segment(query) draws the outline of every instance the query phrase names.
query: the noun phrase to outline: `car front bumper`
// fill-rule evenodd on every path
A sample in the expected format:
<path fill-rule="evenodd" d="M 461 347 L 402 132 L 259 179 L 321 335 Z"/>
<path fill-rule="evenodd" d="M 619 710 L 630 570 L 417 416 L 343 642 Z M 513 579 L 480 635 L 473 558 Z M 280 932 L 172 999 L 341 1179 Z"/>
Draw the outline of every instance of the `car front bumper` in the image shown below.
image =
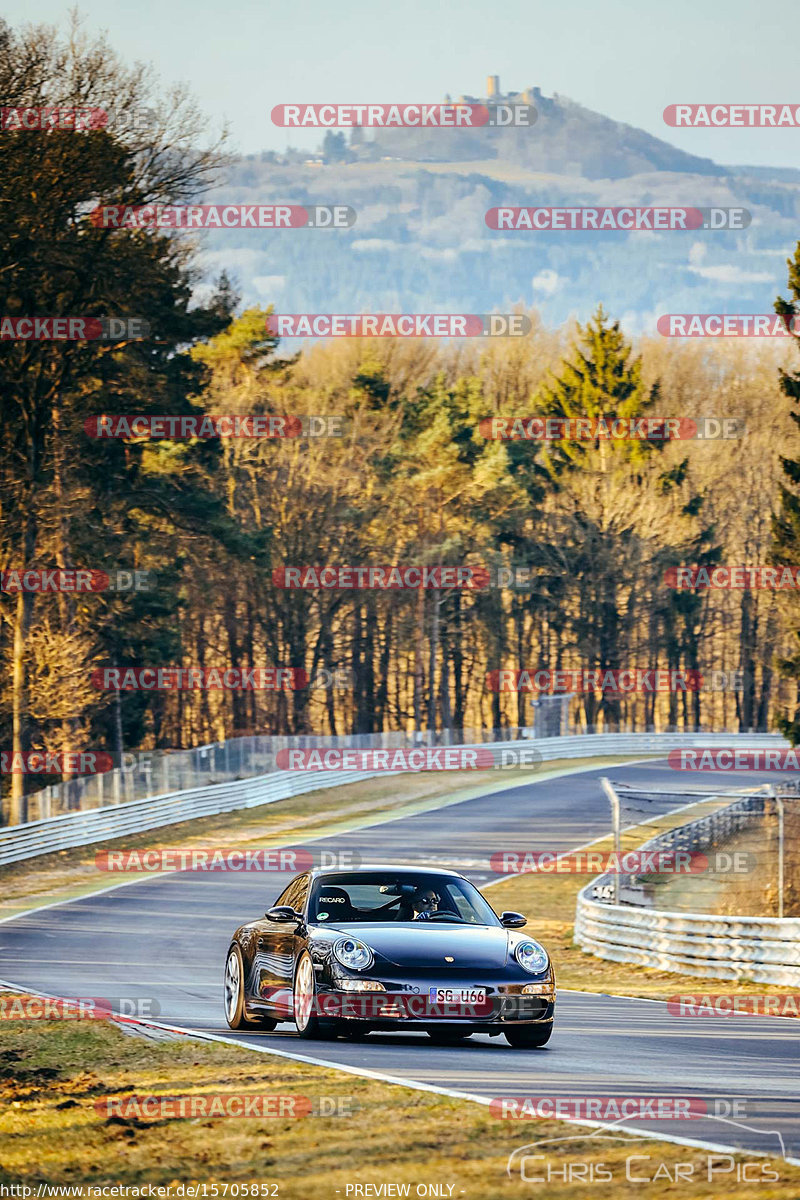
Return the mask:
<path fill-rule="evenodd" d="M 406 1028 L 415 1025 L 423 1027 L 440 1024 L 499 1031 L 511 1024 L 544 1024 L 553 1022 L 556 993 L 554 979 L 550 978 L 511 983 L 478 981 L 471 977 L 469 981 L 439 980 L 410 981 L 380 980 L 385 991 L 344 991 L 335 987 L 318 989 L 316 999 L 319 1018 L 367 1024 L 377 1027 Z M 485 1000 L 470 1003 L 463 1000 L 437 1004 L 431 997 L 431 989 L 479 987 L 485 989 Z M 537 988 L 535 994 L 524 994 L 525 986 Z"/>

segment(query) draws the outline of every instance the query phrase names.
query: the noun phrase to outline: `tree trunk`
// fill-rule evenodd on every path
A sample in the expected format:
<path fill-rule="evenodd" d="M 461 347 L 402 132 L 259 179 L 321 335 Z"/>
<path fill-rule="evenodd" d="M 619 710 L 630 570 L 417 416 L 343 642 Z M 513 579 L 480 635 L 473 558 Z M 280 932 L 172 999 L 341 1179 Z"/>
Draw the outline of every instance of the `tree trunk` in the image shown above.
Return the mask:
<path fill-rule="evenodd" d="M 424 587 L 421 582 L 417 593 L 415 652 L 414 689 L 414 722 L 415 730 L 422 730 L 423 691 L 424 685 L 424 666 L 423 662 L 424 646 L 425 600 Z"/>
<path fill-rule="evenodd" d="M 428 704 L 428 728 L 435 732 L 437 724 L 437 706 L 436 673 L 439 648 L 440 605 L 441 601 L 439 588 L 432 591 L 432 599 L 431 634 L 429 652 L 429 681 Z"/>
<path fill-rule="evenodd" d="M 464 729 L 465 721 L 465 705 L 466 701 L 463 674 L 464 670 L 463 635 L 462 604 L 462 593 L 458 588 L 454 595 L 454 605 L 452 651 L 454 708 L 453 717 L 454 728 L 460 731 Z"/>

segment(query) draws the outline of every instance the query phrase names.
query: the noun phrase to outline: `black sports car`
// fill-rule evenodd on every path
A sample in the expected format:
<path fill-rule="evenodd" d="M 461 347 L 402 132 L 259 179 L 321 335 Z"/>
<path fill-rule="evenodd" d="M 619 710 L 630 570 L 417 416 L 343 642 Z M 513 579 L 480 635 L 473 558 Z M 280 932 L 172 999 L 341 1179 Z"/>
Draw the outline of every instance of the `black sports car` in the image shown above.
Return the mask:
<path fill-rule="evenodd" d="M 374 1030 L 423 1029 L 436 1041 L 456 1041 L 479 1031 L 494 1036 L 502 1033 L 514 1047 L 541 1047 L 551 1038 L 556 980 L 548 954 L 538 942 L 517 931 L 527 923 L 524 916 L 509 911 L 497 916 L 475 886 L 457 872 L 390 866 L 373 866 L 345 871 L 315 870 L 296 876 L 261 920 L 243 925 L 235 932 L 226 961 L 224 997 L 227 1022 L 234 1029 L 274 1029 L 279 1021 L 293 1021 L 301 1038 L 359 1036 Z"/>

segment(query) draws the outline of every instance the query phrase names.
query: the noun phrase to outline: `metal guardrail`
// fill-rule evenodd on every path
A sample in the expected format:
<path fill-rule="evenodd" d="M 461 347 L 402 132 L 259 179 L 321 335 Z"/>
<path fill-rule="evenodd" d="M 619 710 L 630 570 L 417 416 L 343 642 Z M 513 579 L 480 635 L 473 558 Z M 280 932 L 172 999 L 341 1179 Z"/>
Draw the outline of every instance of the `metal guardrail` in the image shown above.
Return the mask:
<path fill-rule="evenodd" d="M 291 772 L 287 771 L 154 797 L 150 797 L 109 807 L 65 814 L 0 831 L 0 867 L 41 855 L 118 838 L 196 819 L 269 804 L 297 795 L 359 781 L 376 773 L 354 772 Z"/>
<path fill-rule="evenodd" d="M 594 900 L 592 892 L 613 878 L 607 873 L 594 879 L 582 889 L 577 898 L 574 940 L 581 948 L 605 960 L 633 963 L 668 971 L 732 981 L 751 980 L 760 983 L 800 987 L 800 918 L 740 916 L 677 912 Z M 711 845 L 720 829 L 736 829 L 762 809 L 768 797 L 763 792 L 740 797 L 723 809 L 675 828 L 644 843 L 641 849 L 697 849 Z"/>
<path fill-rule="evenodd" d="M 639 964 L 668 971 L 733 981 L 746 979 L 761 983 L 800 987 L 800 918 L 733 917 L 678 913 L 605 904 L 589 899 L 586 887 L 578 896 L 574 938 L 581 948 L 607 960 Z"/>
<path fill-rule="evenodd" d="M 333 735 L 249 735 L 187 749 L 133 751 L 122 754 L 122 765 L 106 773 L 89 774 L 50 784 L 26 795 L 27 822 L 53 817 L 64 813 L 104 807 L 164 794 L 265 775 L 276 771 L 276 757 L 283 749 L 313 747 L 358 749 L 411 748 L 422 746 L 470 745 L 558 736 L 568 733 L 568 710 L 571 694 L 540 697 L 535 703 L 532 715 L 533 725 L 525 727 L 506 727 L 501 730 L 463 729 L 459 730 L 389 731 L 377 734 Z"/>
<path fill-rule="evenodd" d="M 269 804 L 298 795 L 358 782 L 387 772 L 367 771 L 274 771 L 269 774 L 133 800 L 119 804 L 59 815 L 0 830 L 0 867 L 48 853 L 114 839 L 202 817 Z M 501 754 L 521 745 L 535 750 L 540 762 L 600 755 L 651 755 L 694 746 L 728 746 L 734 736 L 741 747 L 763 748 L 789 745 L 779 735 L 683 734 L 628 733 L 624 734 L 585 734 L 477 744 Z"/>

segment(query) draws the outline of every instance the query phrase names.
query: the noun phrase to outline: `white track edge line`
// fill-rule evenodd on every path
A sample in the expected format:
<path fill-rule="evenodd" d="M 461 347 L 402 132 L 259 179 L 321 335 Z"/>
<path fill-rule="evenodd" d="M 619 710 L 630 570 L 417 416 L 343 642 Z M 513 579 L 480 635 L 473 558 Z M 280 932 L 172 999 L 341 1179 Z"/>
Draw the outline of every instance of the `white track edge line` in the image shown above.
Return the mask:
<path fill-rule="evenodd" d="M 493 1098 L 414 1080 L 348 1064 L 331 1063 L 330 1061 L 275 1048 L 244 1043 L 232 1037 L 193 1030 L 157 1021 L 130 1017 L 111 1017 L 119 1023 L 140 1025 L 172 1032 L 195 1039 L 217 1043 L 300 1062 L 364 1078 L 371 1078 L 393 1085 L 467 1101 L 490 1107 Z M 628 1133 L 637 1133 L 642 1140 L 654 1140 L 727 1154 L 752 1154 L 764 1158 L 775 1158 L 767 1152 L 648 1131 L 633 1126 L 559 1117 L 566 1124 L 586 1128 L 604 1129 L 613 1128 Z M 54 1000 L 59 998 L 33 989 L 22 989 L 24 993 Z M 800 1166 L 800 1159 L 784 1158 L 787 1163 Z M 0 985 L 18 987 L 10 981 L 0 979 Z"/>

